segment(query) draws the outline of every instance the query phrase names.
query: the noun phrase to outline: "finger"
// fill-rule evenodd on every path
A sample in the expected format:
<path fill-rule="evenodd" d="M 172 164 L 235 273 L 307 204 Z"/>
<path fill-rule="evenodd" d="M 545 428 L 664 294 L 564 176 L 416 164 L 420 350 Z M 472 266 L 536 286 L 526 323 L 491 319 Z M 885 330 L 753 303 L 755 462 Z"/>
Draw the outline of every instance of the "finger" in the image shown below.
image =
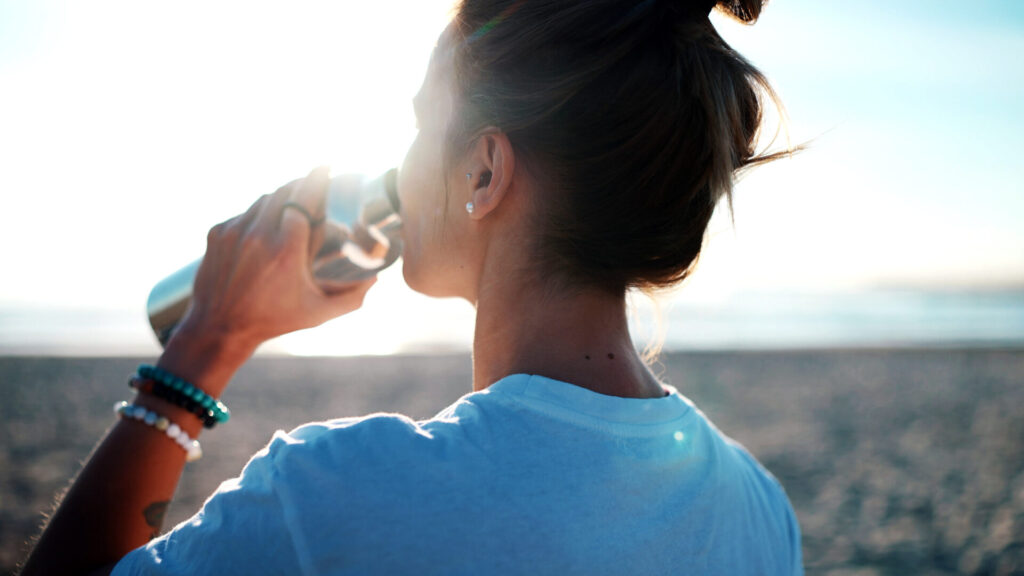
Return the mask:
<path fill-rule="evenodd" d="M 298 186 L 294 188 L 290 201 L 303 206 L 316 223 L 323 220 L 325 215 L 325 201 L 329 180 L 329 166 L 321 166 L 312 170 L 308 176 L 300 182 Z"/>
<path fill-rule="evenodd" d="M 308 246 L 309 257 L 311 261 L 315 259 L 325 239 L 326 231 L 326 194 L 329 183 L 325 182 L 320 193 L 318 198 L 314 200 L 317 211 L 310 213 L 314 222 L 311 222 L 311 231 Z M 329 168 L 324 174 L 329 173 Z"/>
<path fill-rule="evenodd" d="M 257 201 L 253 203 L 247 211 L 240 216 L 237 224 L 240 228 L 241 234 L 246 234 L 253 228 L 264 205 L 268 203 L 270 196 L 265 194 L 260 197 Z"/>
<path fill-rule="evenodd" d="M 238 243 L 238 221 L 242 216 L 237 216 L 220 223 L 210 229 L 207 236 L 207 248 L 200 268 L 197 272 L 194 289 L 195 293 L 214 291 L 226 281 L 231 266 L 232 254 Z"/>
<path fill-rule="evenodd" d="M 269 233 L 278 230 L 281 219 L 281 214 L 284 204 L 288 201 L 292 194 L 294 189 L 301 181 L 301 179 L 295 179 L 276 190 L 271 196 L 269 200 L 262 206 L 255 225 L 263 232 Z"/>
<path fill-rule="evenodd" d="M 245 213 L 243 213 L 228 219 L 211 228 L 207 237 L 207 251 L 211 250 L 219 252 L 230 247 L 235 245 L 239 239 L 242 228 L 239 223 Z"/>
<path fill-rule="evenodd" d="M 220 255 L 221 240 L 224 234 L 229 221 L 224 221 L 210 228 L 207 235 L 207 247 L 203 259 L 204 263 L 211 262 L 207 267 L 216 266 L 216 263 L 219 263 Z"/>
<path fill-rule="evenodd" d="M 328 168 L 320 167 L 315 169 L 300 183 L 293 190 L 289 199 L 285 204 L 281 215 L 280 236 L 283 242 L 287 245 L 309 247 L 313 224 L 306 215 L 310 215 L 315 219 L 322 218 L 324 211 L 323 201 L 328 183 Z M 287 206 L 293 202 L 305 210 L 291 209 Z M 307 255 L 311 259 L 310 251 L 307 247 Z"/>

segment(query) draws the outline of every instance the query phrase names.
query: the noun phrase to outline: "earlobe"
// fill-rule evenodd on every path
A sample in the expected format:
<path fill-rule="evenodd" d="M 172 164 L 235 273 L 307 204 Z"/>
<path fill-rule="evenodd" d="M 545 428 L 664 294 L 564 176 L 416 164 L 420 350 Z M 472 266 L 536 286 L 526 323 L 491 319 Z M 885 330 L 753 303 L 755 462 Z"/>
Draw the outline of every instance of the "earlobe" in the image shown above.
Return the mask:
<path fill-rule="evenodd" d="M 470 204 L 467 204 L 467 211 L 473 219 L 482 219 L 496 209 L 512 186 L 515 161 L 511 144 L 505 134 L 496 130 L 484 134 L 480 137 L 475 148 L 473 162 L 479 169 L 469 174 L 470 190 Z"/>

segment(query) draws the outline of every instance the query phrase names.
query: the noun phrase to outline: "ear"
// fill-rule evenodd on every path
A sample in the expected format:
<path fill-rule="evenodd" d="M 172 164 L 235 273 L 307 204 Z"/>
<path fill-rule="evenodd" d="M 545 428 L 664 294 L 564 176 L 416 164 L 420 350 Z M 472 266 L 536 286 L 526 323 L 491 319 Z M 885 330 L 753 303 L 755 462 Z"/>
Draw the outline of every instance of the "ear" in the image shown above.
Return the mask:
<path fill-rule="evenodd" d="M 488 128 L 479 136 L 472 149 L 468 164 L 468 201 L 473 202 L 474 208 L 472 213 L 468 215 L 471 219 L 481 220 L 496 209 L 511 189 L 515 170 L 515 155 L 507 135 L 495 128 Z"/>

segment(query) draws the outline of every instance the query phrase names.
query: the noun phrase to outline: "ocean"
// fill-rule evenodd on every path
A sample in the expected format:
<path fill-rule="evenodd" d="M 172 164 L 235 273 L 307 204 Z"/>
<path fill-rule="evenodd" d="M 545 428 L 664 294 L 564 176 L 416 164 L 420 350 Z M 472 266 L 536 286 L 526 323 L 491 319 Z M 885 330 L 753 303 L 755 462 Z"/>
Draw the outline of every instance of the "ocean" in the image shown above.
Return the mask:
<path fill-rule="evenodd" d="M 837 293 L 741 292 L 712 301 L 676 298 L 656 310 L 641 300 L 630 322 L 639 348 L 658 338 L 660 324 L 664 351 L 767 350 L 847 348 L 928 347 L 1024 348 L 1024 290 L 984 291 L 932 291 L 895 289 Z M 14 306 L 0 304 L 0 355 L 111 356 L 149 356 L 160 351 L 141 306 L 119 307 Z M 388 331 L 388 346 L 332 352 L 327 355 L 376 355 L 393 353 L 462 352 L 470 350 L 472 334 L 472 309 L 468 306 L 432 313 L 428 308 L 411 315 L 387 318 L 385 324 L 408 324 L 407 329 Z M 270 345 L 261 350 L 273 353 L 303 353 L 302 347 Z M 323 347 L 313 347 L 311 353 L 320 354 Z"/>

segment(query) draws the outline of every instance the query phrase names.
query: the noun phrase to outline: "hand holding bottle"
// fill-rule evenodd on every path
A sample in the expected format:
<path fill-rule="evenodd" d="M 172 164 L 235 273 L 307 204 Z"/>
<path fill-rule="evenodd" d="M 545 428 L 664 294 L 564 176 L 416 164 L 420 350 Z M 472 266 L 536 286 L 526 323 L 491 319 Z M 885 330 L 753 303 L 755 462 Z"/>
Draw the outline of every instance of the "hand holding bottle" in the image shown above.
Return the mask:
<path fill-rule="evenodd" d="M 198 385 L 212 395 L 218 395 L 234 373 L 264 341 L 286 333 L 315 326 L 361 307 L 365 294 L 376 280 L 376 276 L 343 285 L 333 285 L 329 292 L 318 284 L 312 273 L 313 258 L 323 241 L 324 198 L 328 180 L 327 170 L 318 168 L 303 179 L 292 182 L 272 194 L 263 196 L 244 213 L 213 227 L 209 232 L 207 250 L 196 275 L 191 304 L 184 318 L 174 332 L 158 365 Z"/>
<path fill-rule="evenodd" d="M 334 295 L 349 291 L 356 282 L 372 277 L 395 261 L 402 253 L 396 170 L 392 169 L 379 177 L 370 179 L 354 174 L 344 174 L 330 179 L 326 193 L 321 182 L 313 195 L 304 197 L 303 204 L 291 197 L 300 193 L 304 180 L 297 180 L 284 186 L 274 195 L 268 196 L 254 204 L 246 222 L 255 222 L 262 207 L 273 201 L 283 223 L 284 212 L 293 212 L 309 221 L 308 254 L 314 281 L 324 294 Z M 149 319 L 160 343 L 166 345 L 190 308 L 197 272 L 203 262 L 200 258 L 159 282 L 151 291 L 147 304 Z M 219 233 L 241 234 L 243 215 L 223 224 Z"/>
<path fill-rule="evenodd" d="M 313 258 L 323 242 L 324 202 L 328 181 L 327 168 L 314 169 L 305 179 L 296 181 L 259 200 L 246 212 L 211 229 L 206 254 L 197 274 L 192 306 L 181 327 L 198 327 L 255 347 L 266 340 L 290 332 L 319 325 L 330 319 L 358 309 L 375 278 L 351 283 L 344 289 L 334 286 L 329 293 L 316 283 L 312 273 Z"/>

